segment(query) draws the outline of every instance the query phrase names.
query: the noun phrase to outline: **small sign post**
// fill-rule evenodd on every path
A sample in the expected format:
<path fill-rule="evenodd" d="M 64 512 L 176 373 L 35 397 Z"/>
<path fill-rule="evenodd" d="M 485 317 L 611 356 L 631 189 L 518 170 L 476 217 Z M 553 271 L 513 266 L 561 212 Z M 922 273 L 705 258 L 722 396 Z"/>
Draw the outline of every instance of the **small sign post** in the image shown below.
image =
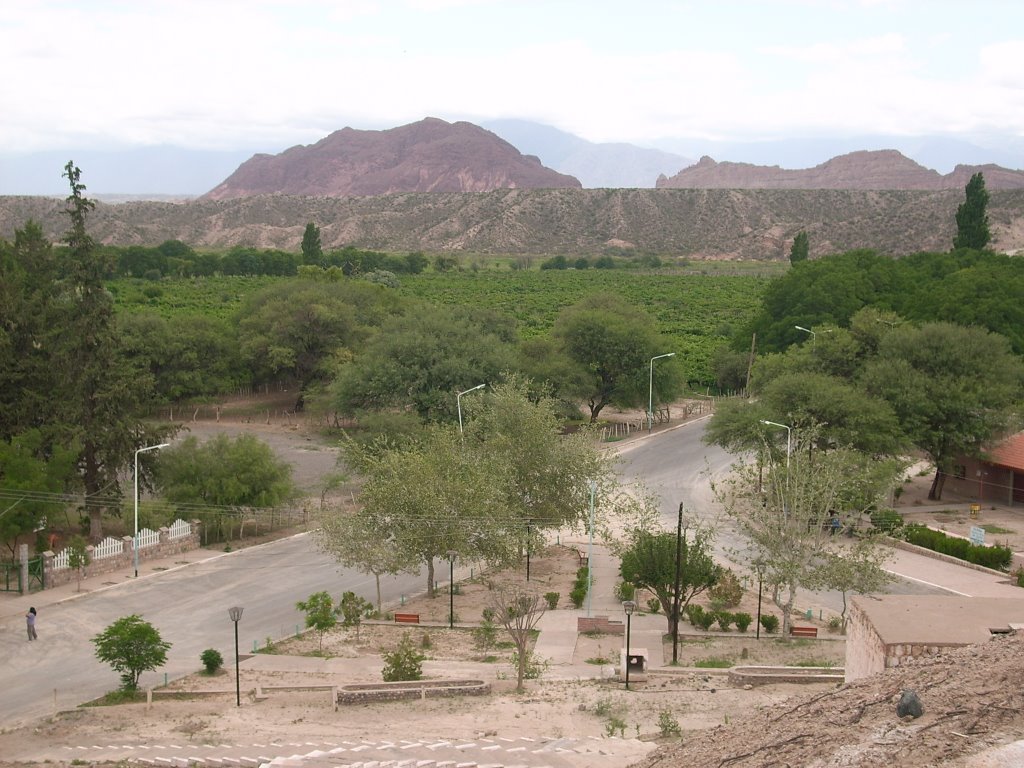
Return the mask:
<path fill-rule="evenodd" d="M 970 531 L 970 540 L 972 544 L 982 546 L 985 542 L 985 532 L 984 528 L 977 526 L 971 526 Z"/>

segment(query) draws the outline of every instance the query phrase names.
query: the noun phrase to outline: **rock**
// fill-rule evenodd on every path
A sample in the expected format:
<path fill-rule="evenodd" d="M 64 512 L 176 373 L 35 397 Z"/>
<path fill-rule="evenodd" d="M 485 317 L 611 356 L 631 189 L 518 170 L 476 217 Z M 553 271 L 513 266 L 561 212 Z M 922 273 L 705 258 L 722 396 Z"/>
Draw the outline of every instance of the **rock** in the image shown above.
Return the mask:
<path fill-rule="evenodd" d="M 915 691 L 906 688 L 902 693 L 896 709 L 897 715 L 901 718 L 909 716 L 916 719 L 923 714 L 923 706 L 918 696 Z"/>

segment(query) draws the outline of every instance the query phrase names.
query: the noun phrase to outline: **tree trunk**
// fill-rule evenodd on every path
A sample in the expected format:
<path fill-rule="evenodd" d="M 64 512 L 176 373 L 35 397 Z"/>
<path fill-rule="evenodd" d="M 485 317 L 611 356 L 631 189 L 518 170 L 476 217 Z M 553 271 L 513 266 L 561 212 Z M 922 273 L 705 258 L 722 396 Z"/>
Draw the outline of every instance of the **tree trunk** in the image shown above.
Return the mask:
<path fill-rule="evenodd" d="M 433 557 L 426 558 L 427 570 L 427 596 L 433 599 L 436 595 L 434 585 L 434 566 Z"/>
<path fill-rule="evenodd" d="M 380 578 L 380 574 L 375 572 L 374 574 L 375 578 L 376 588 L 376 608 L 379 615 L 381 613 L 382 603 L 381 591 Z"/>
<path fill-rule="evenodd" d="M 521 694 L 524 690 L 524 682 L 526 665 L 529 653 L 527 649 L 528 643 L 528 635 L 527 640 L 521 643 L 517 643 L 518 652 L 517 686 L 516 691 Z"/>
<path fill-rule="evenodd" d="M 945 473 L 938 467 L 928 494 L 928 500 L 936 501 L 940 501 L 945 480 Z"/>

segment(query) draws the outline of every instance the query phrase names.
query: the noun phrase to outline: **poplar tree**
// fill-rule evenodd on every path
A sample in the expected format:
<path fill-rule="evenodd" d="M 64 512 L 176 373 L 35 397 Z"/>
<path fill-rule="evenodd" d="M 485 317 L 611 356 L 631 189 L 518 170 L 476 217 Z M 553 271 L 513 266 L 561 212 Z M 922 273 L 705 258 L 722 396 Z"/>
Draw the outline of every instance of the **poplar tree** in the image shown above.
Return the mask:
<path fill-rule="evenodd" d="M 986 210 L 990 195 L 986 190 L 983 174 L 979 172 L 972 176 L 965 189 L 965 201 L 959 206 L 956 214 L 957 232 L 953 242 L 953 248 L 968 248 L 980 250 L 985 248 L 990 240 L 989 224 Z"/>

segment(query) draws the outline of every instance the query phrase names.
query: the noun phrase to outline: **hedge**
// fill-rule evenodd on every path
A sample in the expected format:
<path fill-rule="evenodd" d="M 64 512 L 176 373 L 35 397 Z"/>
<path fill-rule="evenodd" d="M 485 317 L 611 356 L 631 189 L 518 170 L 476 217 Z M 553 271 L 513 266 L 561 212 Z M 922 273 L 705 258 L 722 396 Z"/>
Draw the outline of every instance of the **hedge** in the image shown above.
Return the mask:
<path fill-rule="evenodd" d="M 1007 570 L 1011 564 L 1012 552 L 1009 547 L 997 545 L 993 546 L 976 545 L 965 539 L 949 536 L 942 532 L 931 529 L 919 524 L 909 524 L 904 529 L 906 541 L 913 544 L 972 563 L 997 570 Z"/>

